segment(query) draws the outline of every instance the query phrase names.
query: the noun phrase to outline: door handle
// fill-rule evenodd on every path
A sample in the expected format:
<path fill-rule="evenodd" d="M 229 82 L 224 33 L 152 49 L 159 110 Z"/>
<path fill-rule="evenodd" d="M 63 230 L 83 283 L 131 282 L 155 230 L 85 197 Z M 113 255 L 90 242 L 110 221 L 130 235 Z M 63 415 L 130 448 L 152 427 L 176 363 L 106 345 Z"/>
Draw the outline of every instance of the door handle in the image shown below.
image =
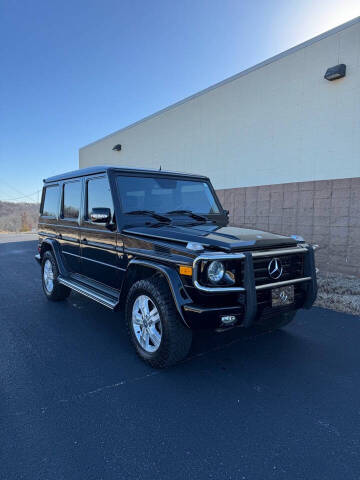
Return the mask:
<path fill-rule="evenodd" d="M 83 238 L 82 241 L 82 243 L 87 244 L 88 244 L 88 242 L 86 238 Z"/>

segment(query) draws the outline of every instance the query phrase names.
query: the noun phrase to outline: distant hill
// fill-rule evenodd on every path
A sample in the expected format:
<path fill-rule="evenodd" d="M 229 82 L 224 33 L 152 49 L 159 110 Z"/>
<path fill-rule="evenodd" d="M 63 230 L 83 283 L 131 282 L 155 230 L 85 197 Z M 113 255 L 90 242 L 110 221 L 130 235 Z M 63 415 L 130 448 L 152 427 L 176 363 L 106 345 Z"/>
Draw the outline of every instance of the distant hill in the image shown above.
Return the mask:
<path fill-rule="evenodd" d="M 17 203 L 0 201 L 0 232 L 13 232 L 30 231 L 37 228 L 39 212 L 39 204 L 33 203 Z"/>

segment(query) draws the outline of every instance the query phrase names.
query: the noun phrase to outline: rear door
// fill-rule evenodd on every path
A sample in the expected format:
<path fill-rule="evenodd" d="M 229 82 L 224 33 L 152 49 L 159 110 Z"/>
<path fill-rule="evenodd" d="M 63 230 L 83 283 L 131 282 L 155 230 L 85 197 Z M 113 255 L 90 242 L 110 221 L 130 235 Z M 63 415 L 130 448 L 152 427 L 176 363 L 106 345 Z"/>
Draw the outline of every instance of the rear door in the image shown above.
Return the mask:
<path fill-rule="evenodd" d="M 107 175 L 85 178 L 85 191 L 84 212 L 82 218 L 81 235 L 82 274 L 89 278 L 115 288 L 119 288 L 120 270 L 118 263 L 116 245 L 116 232 L 104 224 L 94 223 L 91 220 L 90 215 L 92 208 L 110 208 L 113 226 L 115 222 L 114 207 L 108 179 Z"/>
<path fill-rule="evenodd" d="M 82 179 L 65 181 L 62 186 L 62 195 L 60 215 L 58 226 L 58 236 L 63 256 L 63 260 L 68 271 L 72 273 L 80 273 L 81 264 L 80 245 L 80 220 L 82 193 Z"/>

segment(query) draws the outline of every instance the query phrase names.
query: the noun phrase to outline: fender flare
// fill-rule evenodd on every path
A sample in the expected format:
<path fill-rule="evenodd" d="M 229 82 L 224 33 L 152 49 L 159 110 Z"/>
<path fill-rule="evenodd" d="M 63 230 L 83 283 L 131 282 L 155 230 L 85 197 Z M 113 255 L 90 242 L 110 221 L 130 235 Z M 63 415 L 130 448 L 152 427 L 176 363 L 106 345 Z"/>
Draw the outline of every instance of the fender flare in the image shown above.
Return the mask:
<path fill-rule="evenodd" d="M 57 263 L 58 268 L 60 275 L 65 277 L 69 274 L 68 273 L 62 260 L 59 244 L 56 240 L 48 238 L 45 238 L 41 244 L 41 258 L 43 257 L 44 251 L 44 245 L 49 246 L 54 256 Z"/>
<path fill-rule="evenodd" d="M 184 324 L 189 327 L 184 317 L 182 309 L 183 306 L 192 302 L 186 291 L 179 275 L 174 269 L 166 265 L 161 264 L 147 260 L 137 259 L 132 259 L 129 263 L 128 267 L 127 272 L 131 271 L 132 266 L 138 265 L 153 269 L 154 270 L 161 273 L 167 282 L 175 304 L 177 310 Z M 183 292 L 184 296 L 180 293 Z"/>

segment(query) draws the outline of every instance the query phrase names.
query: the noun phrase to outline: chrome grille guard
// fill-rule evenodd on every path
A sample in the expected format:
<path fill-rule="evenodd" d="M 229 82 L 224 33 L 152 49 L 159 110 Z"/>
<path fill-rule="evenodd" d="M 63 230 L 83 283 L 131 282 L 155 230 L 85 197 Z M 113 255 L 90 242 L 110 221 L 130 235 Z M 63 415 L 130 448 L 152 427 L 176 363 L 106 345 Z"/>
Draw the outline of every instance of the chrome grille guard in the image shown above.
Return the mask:
<path fill-rule="evenodd" d="M 198 279 L 198 274 L 199 266 L 202 261 L 223 260 L 237 260 L 243 262 L 248 260 L 250 254 L 250 258 L 272 257 L 293 254 L 304 254 L 305 258 L 310 251 L 313 251 L 319 246 L 315 245 L 313 246 L 305 244 L 304 246 L 300 245 L 296 247 L 270 250 L 252 251 L 241 253 L 233 253 L 218 252 L 202 254 L 195 258 L 193 262 L 193 273 L 192 277 L 194 286 L 201 291 L 209 293 L 219 293 L 244 292 L 247 290 L 246 285 L 233 287 L 212 287 L 201 285 Z M 303 277 L 282 281 L 278 281 L 271 283 L 254 286 L 256 290 L 261 290 L 295 284 L 297 283 L 308 282 L 312 280 L 312 275 L 308 274 Z"/>

